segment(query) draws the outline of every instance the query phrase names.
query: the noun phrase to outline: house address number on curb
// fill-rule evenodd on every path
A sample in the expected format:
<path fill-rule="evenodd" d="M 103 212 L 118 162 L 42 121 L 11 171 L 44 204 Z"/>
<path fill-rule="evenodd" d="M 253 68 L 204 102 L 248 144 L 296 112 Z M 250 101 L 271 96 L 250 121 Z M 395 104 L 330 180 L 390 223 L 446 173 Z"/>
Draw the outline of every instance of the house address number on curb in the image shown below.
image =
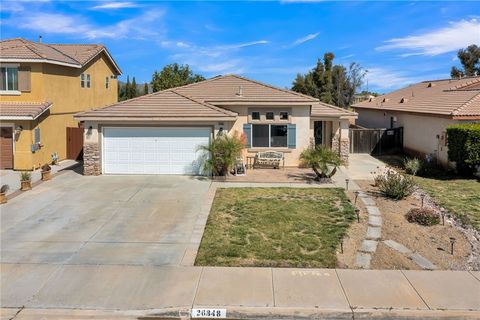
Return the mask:
<path fill-rule="evenodd" d="M 226 318 L 226 309 L 192 309 L 191 312 L 191 317 L 194 318 Z"/>

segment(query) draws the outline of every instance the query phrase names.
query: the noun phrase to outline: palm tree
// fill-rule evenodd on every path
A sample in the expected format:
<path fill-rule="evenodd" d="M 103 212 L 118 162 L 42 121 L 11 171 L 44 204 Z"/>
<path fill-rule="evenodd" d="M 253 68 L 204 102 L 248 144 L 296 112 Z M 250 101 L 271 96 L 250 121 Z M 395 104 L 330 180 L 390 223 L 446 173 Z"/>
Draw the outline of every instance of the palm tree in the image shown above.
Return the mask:
<path fill-rule="evenodd" d="M 315 172 L 316 176 L 316 180 L 327 179 L 331 178 L 336 172 L 338 167 L 343 163 L 339 155 L 330 149 L 320 145 L 311 145 L 310 147 L 302 152 L 300 156 L 300 160 L 304 163 L 303 164 L 311 168 Z"/>
<path fill-rule="evenodd" d="M 210 172 L 215 176 L 226 176 L 235 164 L 237 158 L 241 156 L 242 149 L 244 148 L 244 143 L 240 137 L 236 135 L 229 136 L 225 134 L 217 137 L 211 141 L 210 141 L 208 145 L 200 146 L 200 150 L 204 151 L 204 156 L 202 160 L 203 164 L 203 171 Z"/>

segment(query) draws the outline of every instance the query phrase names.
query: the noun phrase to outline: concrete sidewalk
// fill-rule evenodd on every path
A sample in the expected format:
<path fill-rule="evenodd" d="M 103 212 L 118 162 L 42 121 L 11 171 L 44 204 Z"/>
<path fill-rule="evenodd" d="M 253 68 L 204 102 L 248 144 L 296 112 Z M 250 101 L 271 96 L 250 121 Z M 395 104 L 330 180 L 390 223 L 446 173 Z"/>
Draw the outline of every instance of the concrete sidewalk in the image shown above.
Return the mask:
<path fill-rule="evenodd" d="M 99 265 L 2 264 L 1 273 L 1 293 L 2 319 L 19 311 L 15 319 L 33 319 L 41 317 L 59 319 L 86 318 L 89 313 L 92 319 L 108 318 L 133 319 L 140 317 L 165 318 L 170 317 L 179 318 L 189 314 L 191 308 L 226 308 L 227 318 L 235 319 L 272 318 L 341 319 L 364 318 L 421 318 L 478 319 L 480 315 L 480 272 L 448 271 L 353 270 L 333 269 L 226 268 L 220 267 L 162 267 Z"/>
<path fill-rule="evenodd" d="M 7 193 L 7 196 L 12 194 L 19 190 L 21 185 L 20 180 L 21 171 L 7 170 L 0 170 L 0 184 L 2 185 L 6 184 L 9 185 L 9 189 Z M 52 175 L 57 173 L 60 171 L 75 167 L 80 163 L 74 160 L 63 160 L 58 163 L 58 165 L 51 165 L 51 169 Z M 30 171 L 32 175 L 31 179 L 33 184 L 37 182 L 41 181 L 41 171 L 39 168 L 38 170 Z"/>

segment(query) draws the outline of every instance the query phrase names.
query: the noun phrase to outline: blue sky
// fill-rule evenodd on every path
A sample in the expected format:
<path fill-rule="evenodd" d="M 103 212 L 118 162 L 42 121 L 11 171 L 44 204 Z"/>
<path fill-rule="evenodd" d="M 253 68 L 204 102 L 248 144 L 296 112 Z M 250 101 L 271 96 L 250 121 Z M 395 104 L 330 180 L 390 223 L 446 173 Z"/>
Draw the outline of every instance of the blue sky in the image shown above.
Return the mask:
<path fill-rule="evenodd" d="M 126 75 L 135 76 L 138 82 L 150 81 L 152 72 L 171 62 L 189 64 L 194 71 L 207 77 L 229 73 L 236 73 L 282 87 L 290 87 L 296 74 L 306 72 L 326 50 L 335 53 L 335 63 L 347 64 L 356 62 L 366 69 L 369 89 L 385 92 L 422 80 L 449 78 L 450 66 L 459 64 L 455 51 L 472 43 L 480 44 L 480 6 L 478 2 L 443 1 L 429 2 L 416 1 L 386 2 L 333 2 L 325 1 L 229 2 L 81 1 L 1 1 L 1 39 L 20 37 L 36 41 L 41 34 L 45 43 L 102 43 L 106 45 L 123 71 L 122 79 L 126 79 Z"/>

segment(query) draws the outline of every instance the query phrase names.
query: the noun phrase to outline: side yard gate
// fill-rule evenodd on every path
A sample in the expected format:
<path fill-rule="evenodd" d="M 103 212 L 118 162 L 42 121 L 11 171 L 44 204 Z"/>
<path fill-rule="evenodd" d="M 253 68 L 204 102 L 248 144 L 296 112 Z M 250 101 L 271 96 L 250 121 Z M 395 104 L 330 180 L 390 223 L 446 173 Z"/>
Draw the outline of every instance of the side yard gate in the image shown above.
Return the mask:
<path fill-rule="evenodd" d="M 351 128 L 349 133 L 350 137 L 350 153 L 368 153 L 374 155 L 379 155 L 403 151 L 403 127 L 398 128 L 389 129 L 383 128 L 378 129 L 360 128 Z"/>
<path fill-rule="evenodd" d="M 83 160 L 83 140 L 84 128 L 67 127 L 67 159 L 78 160 Z"/>

